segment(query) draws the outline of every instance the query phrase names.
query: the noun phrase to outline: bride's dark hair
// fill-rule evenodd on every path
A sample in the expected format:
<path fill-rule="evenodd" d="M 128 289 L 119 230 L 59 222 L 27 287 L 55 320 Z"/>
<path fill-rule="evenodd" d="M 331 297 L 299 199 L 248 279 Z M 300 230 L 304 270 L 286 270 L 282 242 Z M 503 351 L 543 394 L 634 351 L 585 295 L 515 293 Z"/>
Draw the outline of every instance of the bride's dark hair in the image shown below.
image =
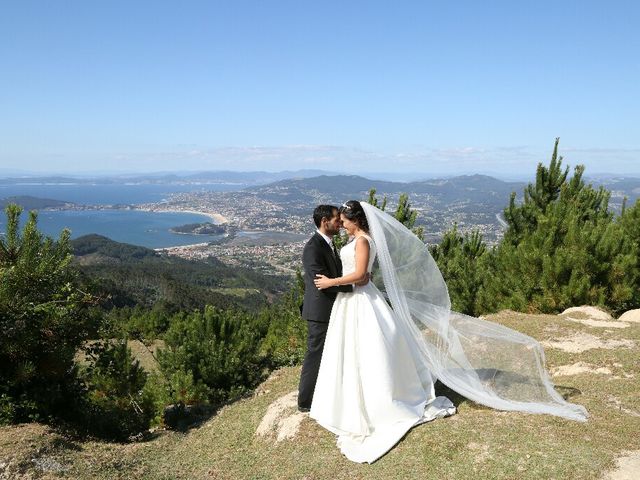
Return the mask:
<path fill-rule="evenodd" d="M 350 220 L 355 222 L 361 229 L 368 233 L 369 231 L 369 225 L 364 210 L 361 205 L 359 201 L 351 200 L 344 203 L 339 209 L 339 214 L 344 214 L 346 218 Z"/>

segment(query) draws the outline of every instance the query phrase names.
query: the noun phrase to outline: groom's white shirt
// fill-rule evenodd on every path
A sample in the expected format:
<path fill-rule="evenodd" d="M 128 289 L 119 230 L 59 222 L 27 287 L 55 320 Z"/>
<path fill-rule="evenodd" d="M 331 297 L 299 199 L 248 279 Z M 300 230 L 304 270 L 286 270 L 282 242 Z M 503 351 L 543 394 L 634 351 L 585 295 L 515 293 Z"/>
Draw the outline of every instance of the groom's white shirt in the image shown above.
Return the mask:
<path fill-rule="evenodd" d="M 317 228 L 317 233 L 319 233 L 325 240 L 331 249 L 333 250 L 334 246 L 331 238 L 323 233 L 318 229 Z M 357 284 L 353 283 L 351 285 L 354 289 L 356 285 Z"/>
<path fill-rule="evenodd" d="M 333 251 L 332 239 L 323 233 L 318 229 L 317 232 L 318 233 L 324 238 L 327 243 L 332 249 Z"/>

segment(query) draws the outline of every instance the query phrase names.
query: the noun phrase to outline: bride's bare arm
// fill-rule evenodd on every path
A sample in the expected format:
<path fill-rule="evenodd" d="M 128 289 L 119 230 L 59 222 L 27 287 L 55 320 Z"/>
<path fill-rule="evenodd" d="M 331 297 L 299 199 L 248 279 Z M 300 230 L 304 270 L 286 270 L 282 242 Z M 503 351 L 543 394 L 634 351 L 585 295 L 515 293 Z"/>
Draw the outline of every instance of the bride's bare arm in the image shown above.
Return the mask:
<path fill-rule="evenodd" d="M 368 240 L 360 235 L 355 241 L 355 262 L 356 264 L 355 271 L 351 274 L 335 278 L 329 278 L 323 275 L 317 274 L 314 283 L 320 290 L 340 285 L 359 283 L 368 279 L 367 267 L 369 262 L 370 248 Z"/>

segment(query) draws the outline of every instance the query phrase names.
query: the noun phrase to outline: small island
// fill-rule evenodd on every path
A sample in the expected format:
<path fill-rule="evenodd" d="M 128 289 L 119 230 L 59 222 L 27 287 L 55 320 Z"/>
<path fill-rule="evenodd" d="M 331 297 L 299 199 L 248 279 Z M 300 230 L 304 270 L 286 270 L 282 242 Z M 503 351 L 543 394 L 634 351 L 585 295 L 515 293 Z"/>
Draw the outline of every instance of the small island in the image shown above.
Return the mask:
<path fill-rule="evenodd" d="M 180 226 L 170 228 L 171 233 L 185 234 L 208 235 L 218 235 L 226 233 L 227 231 L 226 225 L 219 225 L 209 222 L 202 223 L 197 223 L 187 224 Z"/>

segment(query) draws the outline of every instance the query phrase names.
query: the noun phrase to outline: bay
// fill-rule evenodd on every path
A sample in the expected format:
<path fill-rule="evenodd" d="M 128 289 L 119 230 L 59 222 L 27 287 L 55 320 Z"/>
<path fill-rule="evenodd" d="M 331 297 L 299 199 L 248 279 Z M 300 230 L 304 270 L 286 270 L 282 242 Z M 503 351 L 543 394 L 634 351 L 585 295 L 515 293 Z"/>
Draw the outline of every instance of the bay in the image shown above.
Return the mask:
<path fill-rule="evenodd" d="M 41 210 L 38 214 L 38 229 L 46 235 L 57 239 L 63 228 L 70 228 L 72 238 L 93 233 L 105 236 L 115 241 L 153 248 L 161 248 L 207 242 L 220 239 L 222 235 L 205 235 L 179 234 L 169 231 L 170 228 L 191 223 L 216 222 L 208 216 L 203 214 L 176 212 L 150 212 L 138 210 L 114 209 L 103 208 L 94 210 Z M 166 199 L 173 193 L 200 191 L 225 191 L 242 188 L 244 185 L 215 184 L 199 185 L 128 185 L 124 184 L 104 185 L 92 185 L 80 184 L 66 185 L 56 184 L 48 185 L 44 184 L 4 185 L 0 184 L 0 198 L 25 195 L 71 202 L 86 205 L 105 206 L 103 205 L 155 203 Z M 0 216 L 0 234 L 6 231 L 6 216 L 3 212 Z M 25 211 L 21 216 L 21 226 L 28 219 L 27 215 Z"/>
<path fill-rule="evenodd" d="M 153 248 L 159 248 L 195 244 L 220 239 L 223 235 L 207 235 L 179 234 L 168 231 L 172 227 L 192 223 L 212 222 L 211 218 L 203 214 L 175 212 L 152 212 L 133 210 L 115 210 L 105 209 L 76 211 L 68 210 L 54 211 L 42 210 L 38 212 L 37 222 L 39 231 L 47 235 L 57 239 L 64 228 L 70 229 L 72 239 L 88 234 L 94 233 L 105 236 L 115 241 Z M 1 218 L 0 223 L 0 232 L 5 232 L 6 226 L 6 218 Z M 21 217 L 21 226 L 26 222 L 27 217 L 24 213 Z"/>

